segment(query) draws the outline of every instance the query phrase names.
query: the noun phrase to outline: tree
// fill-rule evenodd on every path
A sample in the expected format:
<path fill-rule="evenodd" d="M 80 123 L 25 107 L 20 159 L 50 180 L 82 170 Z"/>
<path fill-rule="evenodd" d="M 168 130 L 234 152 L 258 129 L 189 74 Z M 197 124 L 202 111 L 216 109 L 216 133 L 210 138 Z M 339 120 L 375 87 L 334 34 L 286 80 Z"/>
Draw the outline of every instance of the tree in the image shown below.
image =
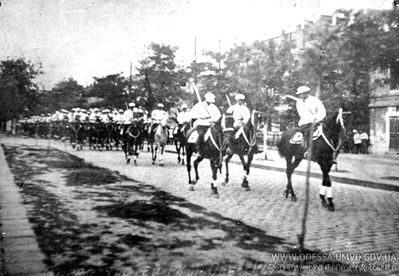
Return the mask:
<path fill-rule="evenodd" d="M 105 76 L 100 78 L 94 76 L 94 83 L 89 87 L 88 91 L 87 96 L 96 97 L 102 98 L 104 100 L 101 103 L 102 106 L 110 108 L 120 108 L 125 107 L 127 102 L 134 100 L 127 94 L 128 88 L 128 81 L 119 73 Z"/>
<path fill-rule="evenodd" d="M 157 102 L 163 102 L 167 108 L 171 107 L 178 103 L 184 95 L 184 92 L 180 86 L 181 83 L 179 77 L 181 73 L 174 60 L 176 48 L 174 47 L 152 43 L 149 47 L 150 52 L 149 56 L 140 61 L 140 67 L 138 69 L 137 81 L 136 94 L 140 94 L 144 92 L 147 99 L 147 108 L 152 109 Z"/>
<path fill-rule="evenodd" d="M 41 94 L 41 98 L 40 105 L 42 109 L 42 113 L 53 112 L 57 110 L 64 109 L 70 110 L 75 107 L 85 107 L 86 101 L 83 97 L 84 87 L 72 78 L 68 78 L 70 79 L 59 81 L 61 82 L 56 83 L 52 90 L 46 92 Z"/>
<path fill-rule="evenodd" d="M 34 64 L 30 61 L 26 61 L 22 58 L 17 59 L 11 59 L 0 62 L 0 121 L 5 121 L 17 118 L 22 115 L 33 115 L 38 102 L 38 88 L 34 80 L 39 74 L 42 74 L 40 64 Z"/>

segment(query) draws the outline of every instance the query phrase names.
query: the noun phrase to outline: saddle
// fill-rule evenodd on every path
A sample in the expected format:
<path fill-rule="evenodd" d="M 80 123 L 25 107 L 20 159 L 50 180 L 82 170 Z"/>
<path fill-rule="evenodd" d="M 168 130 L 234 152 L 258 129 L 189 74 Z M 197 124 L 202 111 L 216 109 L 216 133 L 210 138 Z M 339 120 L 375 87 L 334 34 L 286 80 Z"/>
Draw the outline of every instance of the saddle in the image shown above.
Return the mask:
<path fill-rule="evenodd" d="M 292 136 L 289 142 L 292 144 L 300 144 L 304 145 L 307 143 L 304 140 L 303 134 L 299 131 L 296 131 Z M 323 131 L 322 124 L 319 124 L 315 130 L 314 129 L 313 135 L 312 137 L 313 141 L 318 139 L 322 134 Z"/>

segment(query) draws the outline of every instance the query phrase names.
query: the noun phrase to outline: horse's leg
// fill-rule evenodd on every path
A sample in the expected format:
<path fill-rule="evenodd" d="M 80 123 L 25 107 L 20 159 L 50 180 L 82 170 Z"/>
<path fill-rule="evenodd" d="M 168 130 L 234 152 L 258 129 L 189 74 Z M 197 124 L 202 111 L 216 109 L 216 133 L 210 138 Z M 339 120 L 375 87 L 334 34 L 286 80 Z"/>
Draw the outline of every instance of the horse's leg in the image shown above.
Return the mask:
<path fill-rule="evenodd" d="M 210 159 L 210 167 L 211 165 L 212 175 L 213 183 L 211 183 L 211 194 L 216 196 L 217 198 L 219 197 L 217 184 L 216 179 L 217 181 L 217 173 L 218 165 L 216 160 L 214 159 Z"/>
<path fill-rule="evenodd" d="M 251 190 L 250 189 L 249 185 L 248 184 L 247 176 L 249 172 L 248 167 L 248 163 L 246 163 L 243 155 L 239 155 L 239 157 L 243 166 L 244 171 L 245 173 L 243 177 L 243 181 L 241 185 L 241 187 L 245 189 L 247 191 Z"/>
<path fill-rule="evenodd" d="M 182 162 L 182 165 L 184 165 L 185 153 L 185 143 L 179 142 L 181 146 L 182 154 L 182 160 L 181 158 Z"/>
<path fill-rule="evenodd" d="M 181 146 L 179 142 L 178 143 L 177 138 L 174 142 L 176 148 L 177 156 L 178 163 L 182 162 L 181 161 L 180 154 L 180 146 Z"/>
<path fill-rule="evenodd" d="M 233 155 L 233 153 L 229 153 L 225 159 L 225 161 L 226 173 L 224 182 L 226 185 L 229 181 L 229 168 L 228 166 L 229 162 Z"/>
<path fill-rule="evenodd" d="M 191 161 L 192 151 L 187 151 L 189 153 L 186 156 L 187 160 L 186 161 L 186 166 L 188 174 L 189 181 L 188 183 L 190 186 L 190 190 L 194 190 L 192 185 L 189 184 L 192 184 L 191 177 Z"/>
<path fill-rule="evenodd" d="M 160 151 L 159 160 L 160 166 L 164 166 L 163 159 L 163 155 L 164 149 L 166 145 L 167 144 L 164 144 L 160 143 L 159 145 Z"/>
<path fill-rule="evenodd" d="M 197 183 L 199 179 L 198 168 L 199 163 L 205 158 L 200 155 L 199 154 L 197 158 L 194 162 L 195 176 L 196 174 L 195 181 L 193 182 L 194 184 Z"/>
<path fill-rule="evenodd" d="M 333 201 L 333 196 L 332 192 L 331 181 L 329 175 L 333 162 L 333 160 L 319 160 L 319 165 L 322 171 L 323 175 L 322 187 L 320 189 L 320 198 L 323 206 L 328 208 L 329 211 L 335 211 L 335 207 Z M 325 199 L 325 198 L 327 195 L 327 203 Z"/>
<path fill-rule="evenodd" d="M 126 138 L 124 147 L 125 155 L 125 156 L 127 164 L 129 164 L 131 159 L 131 142 L 127 139 Z"/>
<path fill-rule="evenodd" d="M 134 149 L 133 154 L 134 161 L 134 165 L 138 166 L 137 165 L 138 154 L 139 146 L 139 141 L 136 139 L 138 138 L 136 138 L 133 145 Z"/>
<path fill-rule="evenodd" d="M 302 155 L 298 155 L 294 156 L 291 155 L 286 157 L 286 161 L 287 169 L 286 167 L 287 183 L 287 187 L 284 193 L 284 194 L 286 198 L 290 195 L 292 200 L 295 201 L 297 200 L 292 185 L 292 180 L 291 182 L 293 171 L 294 173 L 295 168 L 299 165 L 303 158 Z M 295 157 L 294 161 L 291 160 Z"/>

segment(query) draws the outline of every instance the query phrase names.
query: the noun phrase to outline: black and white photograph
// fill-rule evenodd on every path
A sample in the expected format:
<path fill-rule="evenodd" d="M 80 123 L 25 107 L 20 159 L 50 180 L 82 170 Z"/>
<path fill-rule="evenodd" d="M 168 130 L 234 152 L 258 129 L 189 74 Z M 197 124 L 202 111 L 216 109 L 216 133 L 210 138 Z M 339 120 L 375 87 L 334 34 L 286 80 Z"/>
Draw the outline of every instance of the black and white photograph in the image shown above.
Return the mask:
<path fill-rule="evenodd" d="M 280 0 L 0 0 L 0 276 L 153 276 L 348 275 L 365 276 L 399 275 L 399 2 L 395 0 Z"/>

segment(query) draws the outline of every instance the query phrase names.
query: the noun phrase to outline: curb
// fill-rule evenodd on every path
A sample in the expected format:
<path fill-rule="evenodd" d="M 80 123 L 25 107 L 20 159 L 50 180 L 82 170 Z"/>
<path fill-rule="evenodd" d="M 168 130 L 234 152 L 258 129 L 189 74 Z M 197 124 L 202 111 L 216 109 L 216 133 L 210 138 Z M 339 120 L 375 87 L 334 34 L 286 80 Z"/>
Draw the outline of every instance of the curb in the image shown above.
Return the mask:
<path fill-rule="evenodd" d="M 345 184 L 364 187 L 375 189 L 390 191 L 399 192 L 399 186 L 394 185 L 390 184 L 374 182 L 370 181 L 354 179 L 352 178 L 333 176 L 330 175 L 330 179 L 335 182 L 337 182 L 341 184 Z M 264 169 L 273 171 L 284 172 L 285 174 L 286 169 L 281 167 L 273 166 L 258 164 L 253 162 L 251 165 L 253 168 Z M 309 176 L 317 178 L 322 177 L 322 173 L 315 173 L 311 172 Z M 295 171 L 294 174 L 304 176 L 308 173 L 304 171 Z M 175 151 L 165 150 L 165 152 L 177 154 Z M 232 163 L 237 164 L 242 164 L 237 161 L 229 161 Z"/>

